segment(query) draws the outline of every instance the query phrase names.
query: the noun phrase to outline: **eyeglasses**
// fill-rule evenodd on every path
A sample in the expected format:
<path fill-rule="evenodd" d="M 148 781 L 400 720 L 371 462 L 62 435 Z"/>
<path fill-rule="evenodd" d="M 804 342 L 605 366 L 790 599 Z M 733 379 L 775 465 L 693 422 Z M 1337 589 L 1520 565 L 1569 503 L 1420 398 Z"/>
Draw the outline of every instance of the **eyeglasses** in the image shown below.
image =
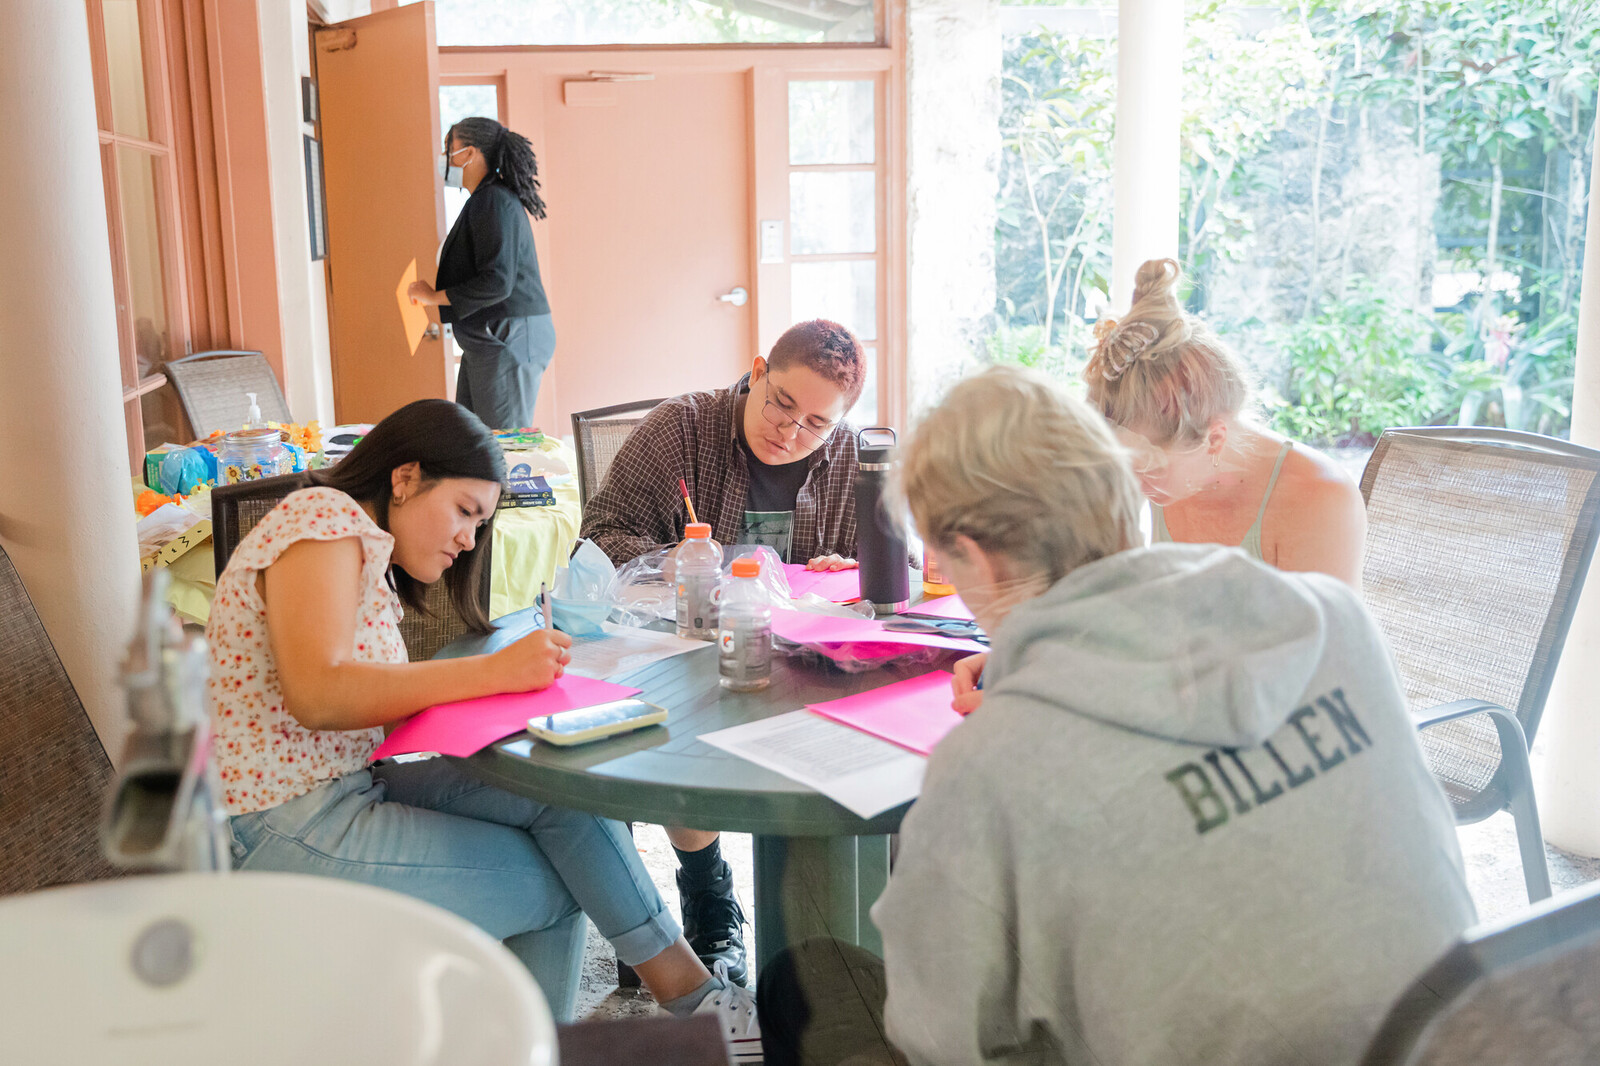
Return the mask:
<path fill-rule="evenodd" d="M 785 432 L 792 426 L 819 444 L 825 443 L 838 424 L 839 420 L 829 421 L 819 428 L 808 426 L 796 419 L 789 409 L 772 398 L 770 388 L 770 377 L 764 382 L 765 398 L 762 410 L 763 416 L 771 426 Z"/>

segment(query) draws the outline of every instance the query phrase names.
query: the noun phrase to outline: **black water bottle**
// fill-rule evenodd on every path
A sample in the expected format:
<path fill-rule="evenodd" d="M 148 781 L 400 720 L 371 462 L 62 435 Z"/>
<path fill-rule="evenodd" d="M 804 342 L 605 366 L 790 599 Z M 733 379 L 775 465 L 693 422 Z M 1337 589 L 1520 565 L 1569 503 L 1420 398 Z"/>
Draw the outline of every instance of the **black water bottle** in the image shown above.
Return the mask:
<path fill-rule="evenodd" d="M 885 507 L 885 488 L 895 461 L 895 433 L 885 426 L 861 430 L 858 436 L 860 466 L 855 488 L 858 539 L 857 554 L 862 598 L 871 602 L 880 614 L 903 610 L 910 600 L 907 534 L 903 517 Z M 868 434 L 888 434 L 889 443 L 867 443 Z"/>

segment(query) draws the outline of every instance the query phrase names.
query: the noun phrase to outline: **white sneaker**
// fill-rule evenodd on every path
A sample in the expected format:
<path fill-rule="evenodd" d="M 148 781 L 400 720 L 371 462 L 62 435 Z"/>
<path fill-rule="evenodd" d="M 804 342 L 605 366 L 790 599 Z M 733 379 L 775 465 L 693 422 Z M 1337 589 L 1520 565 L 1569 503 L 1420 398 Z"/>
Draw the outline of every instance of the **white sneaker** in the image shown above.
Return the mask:
<path fill-rule="evenodd" d="M 714 964 L 713 975 L 723 982 L 724 987 L 710 991 L 694 1011 L 694 1015 L 711 1014 L 718 1017 L 721 1029 L 735 1064 L 761 1064 L 763 1060 L 760 1030 L 753 993 L 728 980 L 726 962 L 719 960 Z"/>

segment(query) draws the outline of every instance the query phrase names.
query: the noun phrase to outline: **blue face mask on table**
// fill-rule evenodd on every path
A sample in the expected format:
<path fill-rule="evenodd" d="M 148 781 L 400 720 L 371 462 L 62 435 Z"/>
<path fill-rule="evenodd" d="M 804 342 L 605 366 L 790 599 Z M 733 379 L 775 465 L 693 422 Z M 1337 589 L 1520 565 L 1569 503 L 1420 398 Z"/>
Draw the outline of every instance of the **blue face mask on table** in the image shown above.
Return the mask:
<path fill-rule="evenodd" d="M 607 620 L 614 602 L 616 571 L 606 553 L 591 541 L 583 540 L 570 559 L 568 566 L 557 571 L 554 588 L 550 592 L 553 625 L 573 637 L 590 637 L 604 635 L 603 623 Z"/>

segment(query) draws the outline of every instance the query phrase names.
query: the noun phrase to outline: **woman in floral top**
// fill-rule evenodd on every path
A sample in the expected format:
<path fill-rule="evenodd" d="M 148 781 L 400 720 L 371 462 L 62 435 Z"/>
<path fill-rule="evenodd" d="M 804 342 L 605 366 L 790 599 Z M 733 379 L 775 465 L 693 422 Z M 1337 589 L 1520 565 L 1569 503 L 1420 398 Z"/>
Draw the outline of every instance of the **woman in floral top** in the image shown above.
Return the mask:
<path fill-rule="evenodd" d="M 475 593 L 505 472 L 503 454 L 477 417 L 448 400 L 422 400 L 404 407 L 377 425 L 337 467 L 312 474 L 313 487 L 291 494 L 243 538 L 219 580 L 207 633 L 211 650 L 210 701 L 216 736 L 215 755 L 233 827 L 237 868 L 322 874 L 387 887 L 451 909 L 518 949 L 518 935 L 562 923 L 581 907 L 670 1011 L 718 1013 L 739 1036 L 758 1040 L 749 994 L 708 973 L 688 946 L 643 868 L 630 837 L 617 822 L 549 806 L 482 784 L 445 759 L 369 765 L 386 727 L 432 704 L 545 687 L 562 674 L 571 638 L 540 630 L 494 653 L 462 659 L 410 663 L 397 625 L 402 608 L 421 610 L 425 586 L 443 578 L 464 621 L 480 632 L 491 628 Z"/>

